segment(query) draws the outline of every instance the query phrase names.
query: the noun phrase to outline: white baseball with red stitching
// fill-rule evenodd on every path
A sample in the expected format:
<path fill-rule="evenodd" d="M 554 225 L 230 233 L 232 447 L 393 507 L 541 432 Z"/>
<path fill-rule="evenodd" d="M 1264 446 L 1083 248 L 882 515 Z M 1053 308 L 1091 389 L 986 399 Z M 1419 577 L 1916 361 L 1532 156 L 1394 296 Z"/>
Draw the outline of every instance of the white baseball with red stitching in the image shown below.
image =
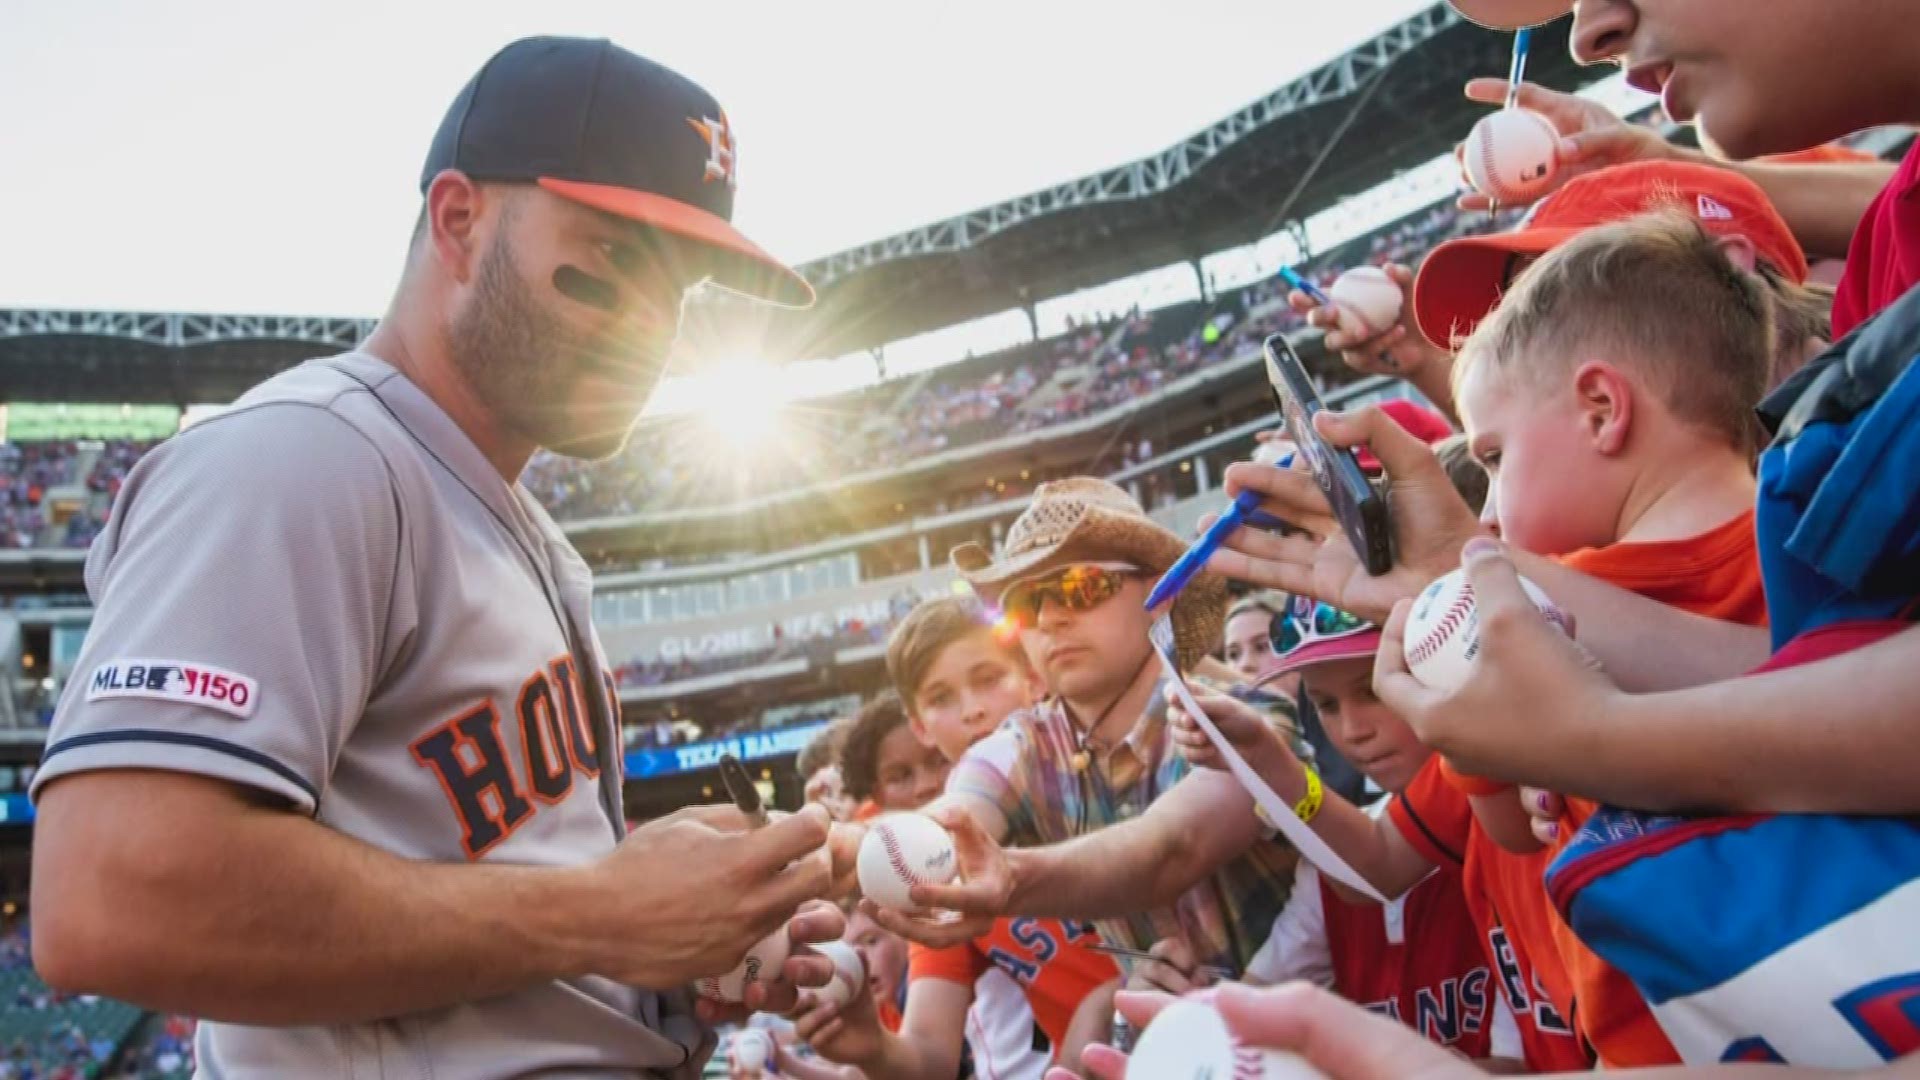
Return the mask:
<path fill-rule="evenodd" d="M 829 983 L 817 992 L 822 1000 L 837 1005 L 848 1005 L 858 994 L 866 980 L 865 968 L 860 953 L 842 940 L 813 944 L 814 951 L 833 960 L 835 972 Z"/>
<path fill-rule="evenodd" d="M 745 990 L 753 982 L 773 983 L 782 978 L 782 968 L 791 951 L 791 944 L 787 929 L 784 925 L 751 947 L 739 965 L 724 975 L 704 977 L 696 981 L 695 988 L 700 995 L 711 1000 L 728 1003 L 739 1003 L 745 1000 Z"/>
<path fill-rule="evenodd" d="M 1328 289 L 1328 296 L 1335 302 L 1340 314 L 1353 320 L 1351 328 L 1343 319 L 1342 329 L 1351 335 L 1358 329 L 1358 337 L 1374 337 L 1389 330 L 1399 321 L 1404 301 L 1403 293 L 1399 285 L 1380 267 L 1364 266 L 1351 269 L 1340 275 Z"/>
<path fill-rule="evenodd" d="M 1490 113 L 1475 124 L 1462 147 L 1462 164 L 1472 188 L 1501 205 L 1527 205 L 1551 190 L 1558 166 L 1559 134 L 1549 120 L 1529 110 L 1516 108 Z"/>
<path fill-rule="evenodd" d="M 955 877 L 957 862 L 951 834 L 931 818 L 915 813 L 896 813 L 879 816 L 870 823 L 857 857 L 857 874 L 862 893 L 884 907 L 915 913 L 920 910 L 909 897 L 909 891 L 915 884 L 945 884 Z"/>
<path fill-rule="evenodd" d="M 1141 1035 L 1128 1061 L 1126 1080 L 1326 1080 L 1322 1074 L 1297 1053 L 1244 1045 L 1233 1037 L 1224 1019 L 1210 1003 L 1189 997 L 1169 1005 L 1158 1014 Z"/>
<path fill-rule="evenodd" d="M 1411 674 L 1426 686 L 1447 691 L 1456 690 L 1467 681 L 1480 647 L 1473 591 L 1462 570 L 1456 570 L 1432 582 L 1415 600 L 1404 630 L 1404 654 Z M 1522 577 L 1521 584 L 1538 609 L 1564 633 L 1568 627 L 1567 616 L 1532 582 Z"/>

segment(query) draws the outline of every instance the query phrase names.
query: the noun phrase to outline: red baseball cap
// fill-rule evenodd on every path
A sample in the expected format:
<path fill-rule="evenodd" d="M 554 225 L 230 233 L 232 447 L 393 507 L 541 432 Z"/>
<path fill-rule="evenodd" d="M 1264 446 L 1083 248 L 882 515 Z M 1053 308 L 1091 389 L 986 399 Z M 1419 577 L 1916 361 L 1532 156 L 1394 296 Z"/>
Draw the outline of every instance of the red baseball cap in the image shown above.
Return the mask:
<path fill-rule="evenodd" d="M 1499 30 L 1513 30 L 1547 23 L 1572 11 L 1574 0 L 1449 0 L 1452 7 L 1467 19 L 1484 27 Z"/>
<path fill-rule="evenodd" d="M 1576 177 L 1537 205 L 1520 227 L 1510 232 L 1458 238 L 1436 247 L 1422 263 L 1413 287 L 1412 299 L 1417 324 L 1432 344 L 1450 349 L 1456 334 L 1467 334 L 1499 303 L 1512 257 L 1541 255 L 1583 231 L 1647 211 L 1671 207 L 1685 209 L 1709 232 L 1723 236 L 1741 235 L 1753 244 L 1759 257 L 1792 281 L 1805 282 L 1810 269 L 1805 255 L 1788 226 L 1758 186 L 1731 170 L 1709 165 L 1662 160 L 1612 166 Z"/>
<path fill-rule="evenodd" d="M 1380 409 L 1393 419 L 1404 429 L 1429 445 L 1442 441 L 1454 434 L 1451 424 L 1439 412 L 1406 399 L 1393 399 L 1379 403 Z M 1383 466 L 1367 447 L 1356 448 L 1356 459 L 1364 470 L 1374 473 L 1383 472 Z"/>
<path fill-rule="evenodd" d="M 1764 156 L 1756 160 L 1764 163 L 1783 164 L 1847 164 L 1877 162 L 1881 159 L 1868 152 L 1832 142 L 1803 150 Z"/>

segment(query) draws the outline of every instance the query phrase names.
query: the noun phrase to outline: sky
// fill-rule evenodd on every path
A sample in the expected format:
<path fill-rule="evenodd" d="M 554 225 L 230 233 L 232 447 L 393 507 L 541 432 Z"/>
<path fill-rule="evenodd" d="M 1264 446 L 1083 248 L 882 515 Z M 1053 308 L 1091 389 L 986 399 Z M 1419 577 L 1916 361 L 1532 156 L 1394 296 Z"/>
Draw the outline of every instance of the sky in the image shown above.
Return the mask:
<path fill-rule="evenodd" d="M 723 102 L 737 133 L 741 174 L 735 222 L 776 255 L 798 262 L 1155 152 L 1426 6 L 1429 0 L 1345 0 L 1334 6 L 1287 0 L 992 0 L 936 5 L 904 0 L 818 0 L 812 3 L 546 0 L 536 3 L 341 0 L 317 6 L 230 0 L 0 0 L 0 191 L 0 306 L 370 316 L 384 309 L 418 205 L 417 178 L 427 143 L 445 108 L 472 71 L 504 42 L 535 32 L 606 36 L 704 83 Z"/>

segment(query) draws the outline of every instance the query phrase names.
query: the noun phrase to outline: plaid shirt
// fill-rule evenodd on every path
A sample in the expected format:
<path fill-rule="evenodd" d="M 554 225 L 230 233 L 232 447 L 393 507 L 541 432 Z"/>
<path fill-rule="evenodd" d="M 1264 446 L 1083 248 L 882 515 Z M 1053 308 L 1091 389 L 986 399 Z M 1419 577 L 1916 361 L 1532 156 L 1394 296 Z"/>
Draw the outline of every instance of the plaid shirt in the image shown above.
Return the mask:
<path fill-rule="evenodd" d="M 1140 815 L 1154 799 L 1171 788 L 1193 768 L 1167 737 L 1164 697 L 1156 693 L 1151 706 L 1125 738 L 1104 753 L 1090 752 L 1084 768 L 1076 767 L 1081 750 L 1077 728 L 1057 698 L 1011 716 L 993 734 L 974 746 L 956 765 L 948 781 L 948 792 L 987 800 L 999 808 L 1008 822 L 1007 845 L 1016 847 L 1058 843 Z M 1181 895 L 1174 905 L 1096 923 L 1103 938 L 1118 945 L 1143 951 L 1164 936 L 1182 935 L 1193 947 L 1198 961 L 1241 972 L 1266 939 L 1289 894 L 1298 856 L 1286 845 L 1262 841 Z"/>

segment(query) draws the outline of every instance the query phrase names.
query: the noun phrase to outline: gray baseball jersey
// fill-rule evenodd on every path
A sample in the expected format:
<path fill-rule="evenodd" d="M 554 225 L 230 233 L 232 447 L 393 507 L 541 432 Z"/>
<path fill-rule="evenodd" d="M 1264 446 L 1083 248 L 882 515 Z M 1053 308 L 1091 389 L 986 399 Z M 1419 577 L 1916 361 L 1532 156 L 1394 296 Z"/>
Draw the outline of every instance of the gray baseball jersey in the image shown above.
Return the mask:
<path fill-rule="evenodd" d="M 619 804 L 617 697 L 590 620 L 591 572 L 525 489 L 506 483 L 452 420 L 409 380 L 375 357 L 352 354 L 310 362 L 262 383 L 224 412 L 161 444 L 134 469 L 88 559 L 86 577 L 96 617 L 59 706 L 35 789 L 74 772 L 118 768 L 168 769 L 205 775 L 273 793 L 326 826 L 408 859 L 555 865 L 580 864 L 610 851 L 625 828 Z M 531 987 L 506 996 L 365 1024 L 290 1029 L 203 1023 L 196 1043 L 203 1077 L 381 1077 L 694 1076 L 704 1038 L 683 992 L 660 994 L 589 977 Z"/>

